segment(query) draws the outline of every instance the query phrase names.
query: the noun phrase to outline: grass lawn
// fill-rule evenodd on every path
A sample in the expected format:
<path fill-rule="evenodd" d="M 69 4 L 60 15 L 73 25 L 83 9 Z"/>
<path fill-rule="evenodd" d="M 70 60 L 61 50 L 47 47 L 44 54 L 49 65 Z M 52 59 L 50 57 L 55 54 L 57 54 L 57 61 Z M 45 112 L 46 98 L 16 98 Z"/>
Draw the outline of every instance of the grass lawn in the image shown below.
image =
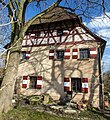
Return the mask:
<path fill-rule="evenodd" d="M 14 109 L 10 111 L 6 114 L 4 114 L 3 120 L 74 120 L 71 118 L 61 117 L 56 115 L 52 115 L 48 113 L 40 112 L 39 112 L 35 110 L 31 110 L 24 108 L 20 108 L 18 109 Z"/>
<path fill-rule="evenodd" d="M 77 115 L 74 115 L 71 119 L 68 115 L 68 117 L 63 117 L 56 115 L 48 114 L 50 113 L 38 112 L 38 111 L 25 108 L 16 108 L 18 109 L 14 109 L 10 111 L 6 114 L 4 114 L 2 120 L 110 120 L 110 118 L 98 113 L 95 111 L 86 111 L 82 112 L 78 115 L 78 119 L 75 117 L 73 117 Z"/>

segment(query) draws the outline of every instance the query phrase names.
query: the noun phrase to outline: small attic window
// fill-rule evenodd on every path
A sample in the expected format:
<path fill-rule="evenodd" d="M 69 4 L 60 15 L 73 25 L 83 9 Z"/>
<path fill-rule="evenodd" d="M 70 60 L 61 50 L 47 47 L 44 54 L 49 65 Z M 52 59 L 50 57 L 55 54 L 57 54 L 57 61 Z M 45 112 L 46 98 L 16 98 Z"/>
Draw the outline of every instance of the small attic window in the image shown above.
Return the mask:
<path fill-rule="evenodd" d="M 57 35 L 60 36 L 64 35 L 63 34 L 63 29 L 58 29 L 57 31 Z"/>
<path fill-rule="evenodd" d="M 64 58 L 64 50 L 56 50 L 56 57 L 55 55 L 56 60 L 63 60 Z"/>
<path fill-rule="evenodd" d="M 21 57 L 22 60 L 26 59 L 26 51 L 22 51 L 21 53 L 22 55 L 22 59 Z"/>
<path fill-rule="evenodd" d="M 39 31 L 36 32 L 36 37 L 40 37 L 41 32 Z"/>

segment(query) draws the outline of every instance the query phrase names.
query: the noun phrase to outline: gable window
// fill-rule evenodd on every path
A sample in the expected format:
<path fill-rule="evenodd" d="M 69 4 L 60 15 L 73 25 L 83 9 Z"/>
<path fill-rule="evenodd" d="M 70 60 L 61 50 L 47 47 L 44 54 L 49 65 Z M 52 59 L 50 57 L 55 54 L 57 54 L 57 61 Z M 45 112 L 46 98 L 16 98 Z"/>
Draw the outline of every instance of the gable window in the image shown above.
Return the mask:
<path fill-rule="evenodd" d="M 81 78 L 72 78 L 71 81 L 71 88 L 73 92 L 81 92 L 82 90 L 82 85 Z"/>
<path fill-rule="evenodd" d="M 61 29 L 57 30 L 57 32 L 58 36 L 62 36 L 63 34 L 63 29 Z"/>
<path fill-rule="evenodd" d="M 36 89 L 37 81 L 37 77 L 35 76 L 30 76 L 30 88 L 32 89 Z"/>
<path fill-rule="evenodd" d="M 64 58 L 64 50 L 56 50 L 56 57 L 55 55 L 56 60 L 63 60 Z"/>
<path fill-rule="evenodd" d="M 22 60 L 26 59 L 26 51 L 23 51 L 21 52 L 22 56 L 21 58 Z"/>
<path fill-rule="evenodd" d="M 39 31 L 36 32 L 36 37 L 40 37 L 41 32 Z"/>
<path fill-rule="evenodd" d="M 79 52 L 80 50 L 80 54 L 79 58 L 82 59 L 88 59 L 90 54 L 90 53 L 89 49 L 80 49 Z"/>

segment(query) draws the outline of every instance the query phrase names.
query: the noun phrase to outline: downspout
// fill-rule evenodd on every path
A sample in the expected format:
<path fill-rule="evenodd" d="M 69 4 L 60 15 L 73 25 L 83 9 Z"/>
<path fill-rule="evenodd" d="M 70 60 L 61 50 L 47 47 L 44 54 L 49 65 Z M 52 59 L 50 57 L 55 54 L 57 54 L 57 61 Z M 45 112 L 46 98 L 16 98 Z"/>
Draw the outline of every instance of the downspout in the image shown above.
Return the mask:
<path fill-rule="evenodd" d="M 102 83 L 103 85 L 102 74 L 101 61 L 101 56 L 102 58 L 101 52 L 102 54 L 101 49 L 101 47 L 98 47 L 98 61 L 99 75 L 99 105 L 102 112 L 103 112 L 104 108 L 103 101 L 103 86 Z"/>

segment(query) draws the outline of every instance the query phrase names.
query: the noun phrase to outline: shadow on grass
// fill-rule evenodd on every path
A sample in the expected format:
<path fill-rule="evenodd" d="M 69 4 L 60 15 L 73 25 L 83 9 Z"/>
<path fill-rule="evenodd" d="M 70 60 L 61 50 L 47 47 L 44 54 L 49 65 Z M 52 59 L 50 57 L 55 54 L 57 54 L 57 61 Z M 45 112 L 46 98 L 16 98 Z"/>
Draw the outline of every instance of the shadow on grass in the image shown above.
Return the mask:
<path fill-rule="evenodd" d="M 94 111 L 93 110 L 91 111 L 93 114 L 97 114 L 101 116 L 107 120 L 110 120 L 110 109 L 105 109 L 103 114 L 102 112 L 98 110 Z"/>

